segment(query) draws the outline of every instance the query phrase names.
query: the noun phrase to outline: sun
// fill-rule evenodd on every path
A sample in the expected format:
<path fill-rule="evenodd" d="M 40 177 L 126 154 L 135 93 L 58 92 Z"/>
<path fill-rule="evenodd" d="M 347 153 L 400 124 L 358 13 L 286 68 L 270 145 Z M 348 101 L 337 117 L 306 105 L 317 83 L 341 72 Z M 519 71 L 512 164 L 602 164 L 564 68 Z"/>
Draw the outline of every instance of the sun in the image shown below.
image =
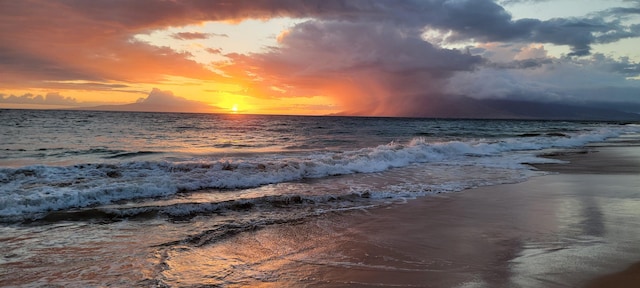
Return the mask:
<path fill-rule="evenodd" d="M 238 106 L 237 104 L 233 104 L 232 108 L 231 109 L 232 113 L 237 113 L 238 111 Z"/>

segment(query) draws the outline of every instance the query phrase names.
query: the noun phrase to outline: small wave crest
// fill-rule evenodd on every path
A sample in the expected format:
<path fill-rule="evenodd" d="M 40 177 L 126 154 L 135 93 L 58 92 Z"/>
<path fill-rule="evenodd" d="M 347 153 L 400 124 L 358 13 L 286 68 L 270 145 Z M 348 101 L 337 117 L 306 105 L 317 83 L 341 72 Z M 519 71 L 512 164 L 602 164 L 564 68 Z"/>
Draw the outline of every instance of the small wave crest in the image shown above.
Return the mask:
<path fill-rule="evenodd" d="M 114 155 L 106 156 L 102 158 L 109 159 L 116 159 L 131 158 L 141 156 L 156 154 L 161 154 L 161 152 L 147 151 L 139 151 L 135 152 L 121 152 Z"/>
<path fill-rule="evenodd" d="M 330 211 L 334 209 L 341 209 L 347 207 L 352 207 L 363 200 L 372 198 L 370 193 L 352 193 L 343 195 L 275 195 L 244 199 L 237 199 L 220 202 L 178 203 L 167 205 L 135 205 L 130 208 L 131 204 L 113 205 L 106 207 L 83 208 L 43 213 L 37 217 L 32 218 L 31 221 L 47 222 L 70 221 L 92 221 L 105 222 L 118 221 L 124 219 L 132 219 L 156 217 L 165 217 L 172 221 L 185 221 L 198 216 L 224 213 L 257 210 L 290 209 L 299 208 L 312 208 L 312 213 L 319 211 Z"/>

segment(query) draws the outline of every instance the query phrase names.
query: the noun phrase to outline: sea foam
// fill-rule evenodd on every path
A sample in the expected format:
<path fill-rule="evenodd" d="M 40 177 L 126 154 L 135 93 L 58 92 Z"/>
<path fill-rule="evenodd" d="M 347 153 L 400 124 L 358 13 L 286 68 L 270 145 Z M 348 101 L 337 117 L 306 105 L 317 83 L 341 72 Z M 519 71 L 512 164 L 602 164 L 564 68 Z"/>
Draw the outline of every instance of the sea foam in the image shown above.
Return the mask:
<path fill-rule="evenodd" d="M 25 217 L 49 211 L 109 204 L 118 201 L 169 196 L 177 193 L 210 189 L 235 189 L 257 187 L 268 184 L 346 174 L 381 172 L 418 163 L 445 164 L 453 166 L 474 165 L 498 168 L 517 169 L 526 169 L 525 163 L 548 162 L 552 160 L 535 157 L 534 153 L 523 153 L 523 151 L 534 151 L 543 149 L 576 147 L 618 136 L 624 133 L 638 132 L 638 126 L 620 126 L 615 128 L 581 132 L 551 137 L 502 138 L 498 140 L 482 140 L 432 142 L 425 138 L 415 138 L 406 144 L 393 142 L 375 147 L 335 152 L 316 151 L 304 154 L 269 154 L 248 158 L 195 158 L 188 161 L 135 161 L 115 163 L 89 163 L 61 167 L 38 165 L 15 168 L 0 168 L 0 217 L 7 218 Z"/>

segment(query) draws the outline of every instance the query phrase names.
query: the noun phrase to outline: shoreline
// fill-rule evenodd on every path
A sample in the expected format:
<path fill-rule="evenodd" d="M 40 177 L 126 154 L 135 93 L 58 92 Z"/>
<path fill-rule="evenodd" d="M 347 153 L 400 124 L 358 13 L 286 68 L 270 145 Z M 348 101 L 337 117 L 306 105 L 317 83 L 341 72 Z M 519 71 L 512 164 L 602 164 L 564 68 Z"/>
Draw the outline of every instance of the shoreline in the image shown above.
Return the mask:
<path fill-rule="evenodd" d="M 585 147 L 591 153 L 562 153 L 553 157 L 571 161 L 567 164 L 535 165 L 538 169 L 558 173 L 533 178 L 521 183 L 482 187 L 449 194 L 440 194 L 378 208 L 329 214 L 300 224 L 273 226 L 243 234 L 208 247 L 196 255 L 177 253 L 171 256 L 174 271 L 205 276 L 235 269 L 242 262 L 242 271 L 225 276 L 226 283 L 264 287 L 366 287 L 374 286 L 425 287 L 611 287 L 609 281 L 618 281 L 617 287 L 628 287 L 640 276 L 640 269 L 627 269 L 640 260 L 640 222 L 640 192 L 633 187 L 640 187 L 640 146 Z M 217 255 L 221 260 L 209 259 L 210 269 L 191 267 L 203 255 Z M 230 258 L 237 263 L 227 263 Z"/>

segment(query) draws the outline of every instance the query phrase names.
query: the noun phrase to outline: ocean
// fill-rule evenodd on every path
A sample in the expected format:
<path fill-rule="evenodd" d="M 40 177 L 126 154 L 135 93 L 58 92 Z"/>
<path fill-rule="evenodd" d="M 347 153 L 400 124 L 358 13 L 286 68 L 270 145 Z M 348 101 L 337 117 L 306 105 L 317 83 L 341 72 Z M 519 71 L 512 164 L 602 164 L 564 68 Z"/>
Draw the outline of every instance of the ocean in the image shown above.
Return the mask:
<path fill-rule="evenodd" d="M 190 114 L 41 110 L 0 110 L 0 277 L 3 286 L 33 286 L 56 285 L 67 287 L 105 286 L 177 287 L 188 286 L 240 286 L 272 281 L 273 275 L 257 275 L 239 263 L 217 266 L 212 264 L 211 255 L 200 257 L 210 262 L 176 263 L 180 253 L 198 254 L 222 241 L 233 241 L 235 236 L 273 225 L 294 225 L 323 215 L 390 205 L 399 205 L 414 198 L 461 191 L 476 187 L 520 182 L 548 173 L 536 169 L 528 164 L 559 162 L 539 156 L 560 149 L 581 149 L 590 143 L 640 140 L 640 124 L 609 122 L 512 120 L 452 120 L 438 119 Z M 184 265 L 201 265 L 212 274 L 206 279 L 188 273 Z M 233 263 L 219 254 L 218 262 Z"/>

